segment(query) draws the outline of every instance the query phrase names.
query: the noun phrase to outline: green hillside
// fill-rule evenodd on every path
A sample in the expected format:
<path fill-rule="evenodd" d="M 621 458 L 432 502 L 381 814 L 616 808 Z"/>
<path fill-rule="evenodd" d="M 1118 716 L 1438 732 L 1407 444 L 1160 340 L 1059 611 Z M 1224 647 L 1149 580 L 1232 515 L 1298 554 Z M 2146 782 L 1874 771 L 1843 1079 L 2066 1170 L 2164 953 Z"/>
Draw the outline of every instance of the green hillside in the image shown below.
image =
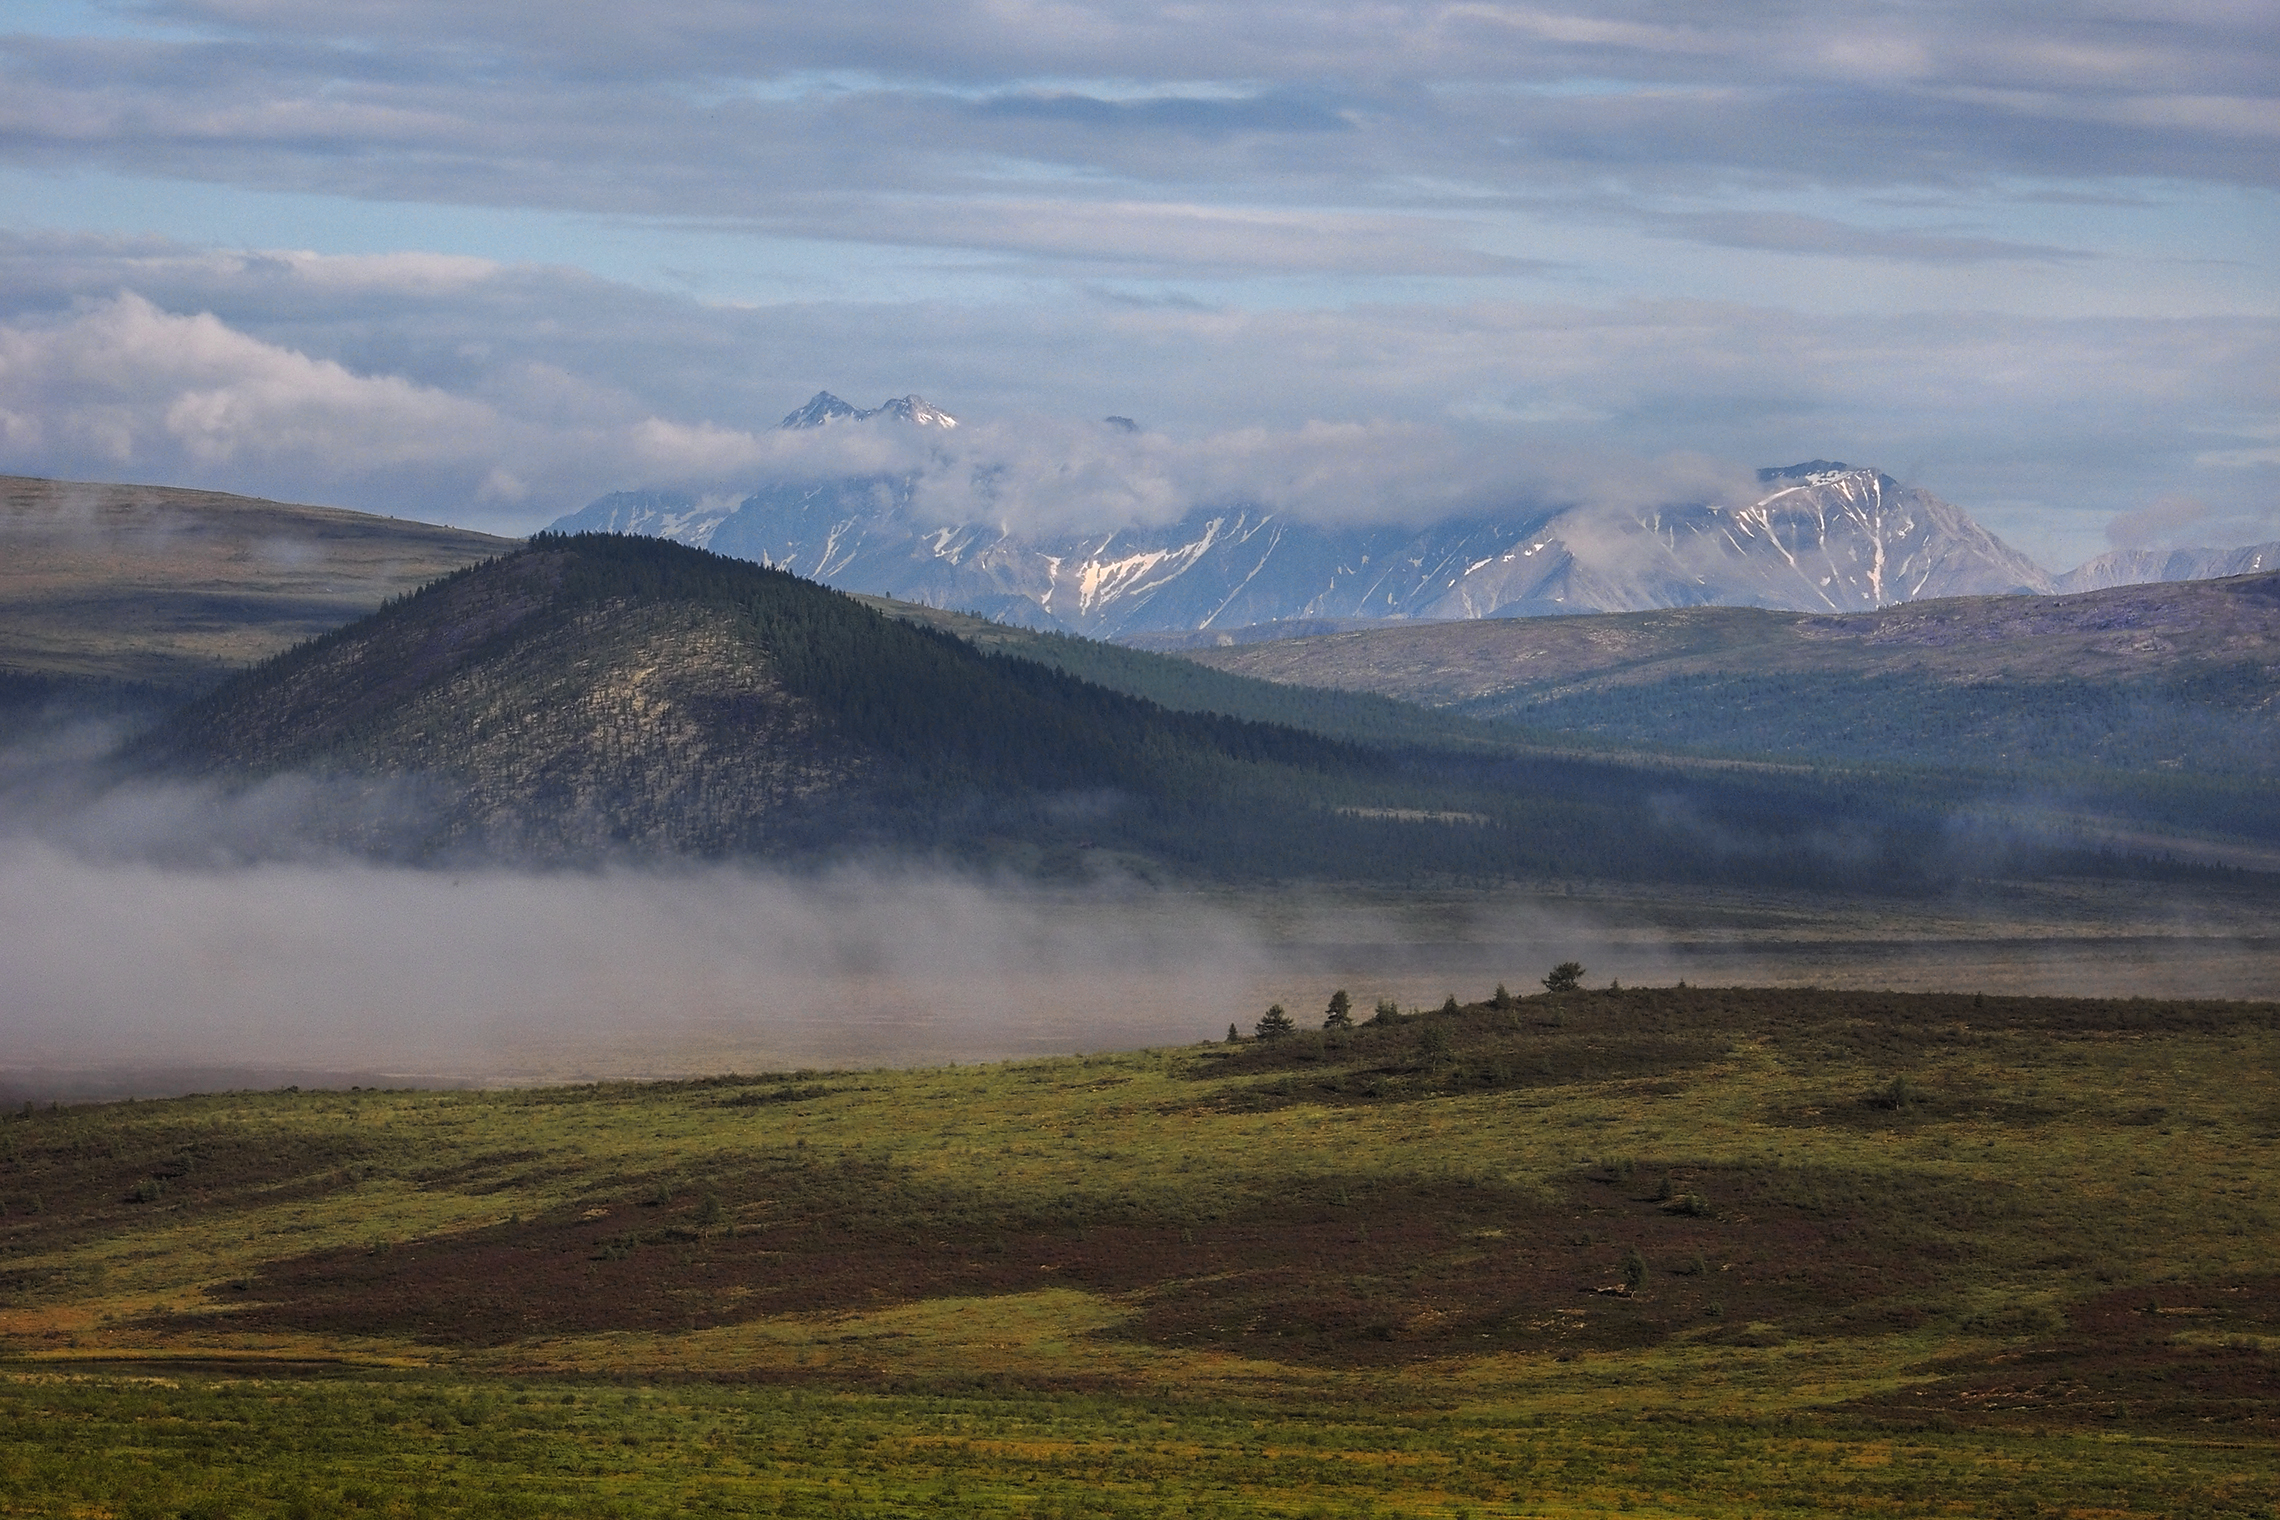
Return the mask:
<path fill-rule="evenodd" d="M 1322 1024 L 1319 1002 L 1281 1039 L 939 1070 L 802 1071 L 524 1091 L 231 1093 L 0 1116 L 0 1515 L 310 1516 L 1318 1516 L 2252 1516 L 2280 1505 L 2280 1336 L 2270 1214 L 2280 1142 L 2280 1008 L 2270 1005 L 1596 986 Z"/>

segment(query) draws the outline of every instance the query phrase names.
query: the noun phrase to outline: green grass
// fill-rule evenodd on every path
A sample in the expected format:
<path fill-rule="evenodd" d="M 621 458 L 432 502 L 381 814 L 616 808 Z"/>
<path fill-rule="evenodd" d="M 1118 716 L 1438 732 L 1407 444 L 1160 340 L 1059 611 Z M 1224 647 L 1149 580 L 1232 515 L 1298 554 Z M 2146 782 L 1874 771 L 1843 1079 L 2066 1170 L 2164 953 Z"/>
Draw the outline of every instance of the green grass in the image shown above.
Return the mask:
<path fill-rule="evenodd" d="M 1516 999 L 1275 1041 L 924 1071 L 806 1072 L 530 1091 L 229 1094 L 14 1114 L 0 1133 L 0 1514 L 1859 1514 L 2269 1514 L 2280 1497 L 2280 1330 L 2271 1200 L 2280 1127 L 2280 1006 L 1702 989 L 1630 989 Z"/>
<path fill-rule="evenodd" d="M 2242 1472 L 2239 1452 L 2204 1442 L 1996 1432 L 1903 1432 L 1820 1421 L 1549 1415 L 1497 1403 L 1430 1404 L 1375 1398 L 1317 1409 L 1241 1399 L 1139 1400 L 1065 1394 L 886 1395 L 678 1384 L 660 1387 L 434 1378 L 249 1379 L 208 1376 L 0 1383 L 0 1507 L 19 1513 L 109 1512 L 123 1516 L 504 1515 L 1434 1515 L 2036 1515 L 2093 1507 L 2107 1514 L 2224 1515 L 2271 1502 L 2272 1483 Z"/>

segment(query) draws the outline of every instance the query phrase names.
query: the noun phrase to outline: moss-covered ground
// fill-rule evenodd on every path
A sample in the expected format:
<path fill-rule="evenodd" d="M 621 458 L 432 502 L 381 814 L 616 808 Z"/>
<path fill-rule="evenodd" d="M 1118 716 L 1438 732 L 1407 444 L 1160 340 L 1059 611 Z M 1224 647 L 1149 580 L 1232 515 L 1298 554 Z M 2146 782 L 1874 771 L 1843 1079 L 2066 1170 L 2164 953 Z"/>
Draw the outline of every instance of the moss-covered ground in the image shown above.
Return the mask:
<path fill-rule="evenodd" d="M 2280 1005 L 1666 988 L 1533 995 L 1267 1041 L 974 1067 L 789 1073 L 541 1090 L 242 1093 L 13 1113 L 0 1127 L 0 1514 L 1632 1515 L 2270 1515 L 2280 1500 L 2280 1273 L 2271 1203 L 2280 1144 Z"/>

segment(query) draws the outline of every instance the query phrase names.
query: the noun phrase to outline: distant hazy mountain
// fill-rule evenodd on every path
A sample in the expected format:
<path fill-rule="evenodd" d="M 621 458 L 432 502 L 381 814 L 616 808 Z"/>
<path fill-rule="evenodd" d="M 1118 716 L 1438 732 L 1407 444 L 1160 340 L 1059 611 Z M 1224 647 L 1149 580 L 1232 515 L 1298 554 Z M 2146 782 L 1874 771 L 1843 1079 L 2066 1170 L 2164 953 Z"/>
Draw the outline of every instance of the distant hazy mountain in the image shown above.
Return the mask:
<path fill-rule="evenodd" d="M 2201 794 L 2202 823 L 2218 832 L 2260 835 L 2272 863 L 2280 863 L 2280 812 L 2269 779 L 2280 775 L 2280 715 L 2272 700 L 2280 659 L 2280 571 L 2225 579 L 2125 586 L 2060 596 L 1952 598 L 1833 616 L 1709 607 L 1552 620 L 1382 624 L 1305 637 L 1192 648 L 1187 657 L 1214 670 L 1309 687 L 1378 694 L 1465 716 L 1594 735 L 1607 740 L 1669 744 L 1758 757 L 2090 773 L 2150 772 L 2182 807 L 2177 776 L 2260 778 L 2242 795 Z"/>
<path fill-rule="evenodd" d="M 1722 605 L 1823 613 L 1865 610 L 1926 597 L 2054 591 L 2057 581 L 1950 503 L 1870 469 L 1821 460 L 1759 472 L 1765 494 L 1746 505 L 1678 505 L 1647 510 L 1529 508 L 1417 527 L 1323 527 L 1240 502 L 1196 509 L 1169 526 L 1023 538 L 981 522 L 942 524 L 913 512 L 913 480 L 883 474 L 810 484 L 766 483 L 737 501 L 666 492 L 618 492 L 554 523 L 556 531 L 609 531 L 659 536 L 792 571 L 843 588 L 978 612 L 1005 621 L 1108 638 L 1232 631 L 1264 625 L 1321 626 L 1325 620 L 1444 620 Z M 863 411 L 825 391 L 783 420 L 785 428 L 818 427 L 884 416 L 915 426 L 952 429 L 957 421 L 912 395 Z"/>
<path fill-rule="evenodd" d="M 2181 549 L 2128 549 L 2112 551 L 2054 578 L 2055 588 L 2063 592 L 2090 591 L 2125 585 L 2214 579 L 2280 568 L 2280 541 L 2234 549 L 2185 548 Z"/>
<path fill-rule="evenodd" d="M 931 406 L 915 394 L 889 400 L 872 409 L 859 409 L 826 391 L 821 391 L 804 406 L 787 415 L 779 426 L 789 429 L 818 427 L 885 416 L 918 426 L 952 429 L 958 426 L 957 420 Z"/>

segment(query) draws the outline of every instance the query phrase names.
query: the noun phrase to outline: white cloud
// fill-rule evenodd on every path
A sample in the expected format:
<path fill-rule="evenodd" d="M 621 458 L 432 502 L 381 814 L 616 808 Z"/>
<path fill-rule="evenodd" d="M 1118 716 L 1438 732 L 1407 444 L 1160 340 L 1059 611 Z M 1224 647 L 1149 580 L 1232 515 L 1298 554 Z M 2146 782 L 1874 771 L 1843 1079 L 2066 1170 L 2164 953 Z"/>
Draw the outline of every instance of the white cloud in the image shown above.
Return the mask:
<path fill-rule="evenodd" d="M 247 336 L 208 314 L 167 313 L 138 294 L 126 293 L 53 325 L 0 328 L 0 407 L 11 419 L 11 449 L 17 453 L 95 456 L 122 467 L 223 466 L 241 458 L 288 461 L 349 475 L 395 466 L 472 459 L 497 443 L 499 418 L 485 405 L 391 375 L 370 376 Z"/>
<path fill-rule="evenodd" d="M 610 490 L 668 484 L 735 493 L 765 479 L 926 470 L 923 504 L 946 516 L 985 515 L 1037 525 L 1147 523 L 1238 496 L 1326 518 L 1408 519 L 1522 500 L 1579 499 L 1619 489 L 1661 500 L 1717 493 L 1726 475 L 1680 467 L 1687 456 L 1750 466 L 1826 456 L 1881 466 L 1957 501 L 2044 563 L 2071 564 L 2100 550 L 2107 521 L 2169 491 L 2207 500 L 2215 523 L 2259 516 L 2269 505 L 2268 420 L 2280 406 L 2280 322 L 2249 317 L 2052 319 L 1930 311 L 1871 318 L 1733 302 L 1362 304 L 1268 308 L 1051 296 L 1030 304 L 825 302 L 716 307 L 543 266 L 217 250 L 138 239 L 14 235 L 0 241 L 0 469 L 73 478 L 134 476 L 527 531 Z M 891 428 L 782 433 L 774 423 L 821 387 L 866 406 L 915 390 L 967 421 L 953 441 Z M 1111 412 L 1149 425 L 1137 439 L 1095 425 Z"/>
<path fill-rule="evenodd" d="M 2106 527 L 2107 542 L 2118 550 L 2159 545 L 2173 545 L 2188 541 L 2186 535 L 2209 516 L 2208 505 L 2194 498 L 2175 495 L 2166 495 L 2139 509 L 2117 515 Z"/>

